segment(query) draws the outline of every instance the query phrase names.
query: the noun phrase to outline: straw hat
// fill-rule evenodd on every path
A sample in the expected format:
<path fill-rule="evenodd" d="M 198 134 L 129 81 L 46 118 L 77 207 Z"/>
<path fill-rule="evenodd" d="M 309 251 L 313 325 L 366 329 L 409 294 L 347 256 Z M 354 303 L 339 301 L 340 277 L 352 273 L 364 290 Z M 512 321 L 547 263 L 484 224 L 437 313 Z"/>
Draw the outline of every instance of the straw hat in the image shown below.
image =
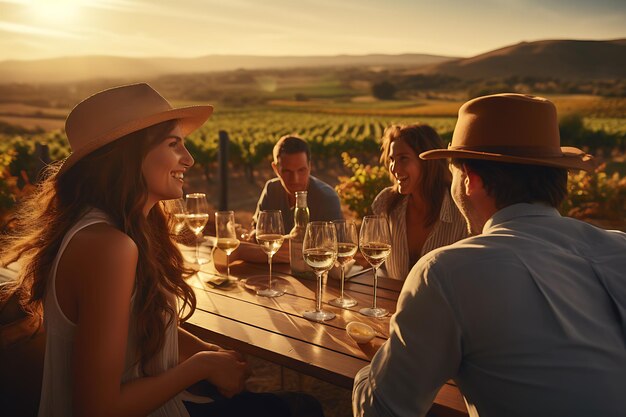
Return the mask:
<path fill-rule="evenodd" d="M 208 105 L 177 108 L 172 108 L 168 101 L 146 83 L 139 83 L 108 89 L 92 95 L 76 105 L 67 118 L 65 124 L 65 129 L 72 151 L 70 155 L 64 162 L 59 173 L 66 171 L 83 157 L 103 146 L 131 133 L 168 120 L 178 120 L 183 136 L 187 135 L 202 125 L 212 113 L 213 107 Z"/>
<path fill-rule="evenodd" d="M 594 170 L 592 156 L 575 147 L 561 147 L 556 109 L 553 103 L 544 98 L 526 95 L 507 93 L 480 97 L 467 102 L 461 106 L 452 141 L 447 149 L 439 149 L 427 151 L 420 154 L 420 158 L 425 159 L 458 158 L 490 160 L 511 163 L 552 166 L 573 169 Z"/>

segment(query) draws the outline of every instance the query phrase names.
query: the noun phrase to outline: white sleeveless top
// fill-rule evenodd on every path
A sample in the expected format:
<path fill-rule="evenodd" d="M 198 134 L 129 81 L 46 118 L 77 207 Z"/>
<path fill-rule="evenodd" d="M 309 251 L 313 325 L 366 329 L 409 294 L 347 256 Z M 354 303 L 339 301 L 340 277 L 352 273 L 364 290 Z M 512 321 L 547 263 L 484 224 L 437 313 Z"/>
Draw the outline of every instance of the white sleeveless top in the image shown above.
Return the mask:
<path fill-rule="evenodd" d="M 38 417 L 67 417 L 72 416 L 72 355 L 74 334 L 76 325 L 67 318 L 61 309 L 56 294 L 56 272 L 60 258 L 68 244 L 76 233 L 86 227 L 98 223 L 113 224 L 102 211 L 93 209 L 77 222 L 65 235 L 51 269 L 51 274 L 44 299 L 44 320 L 46 332 L 46 347 L 41 396 Z M 152 375 L 160 373 L 178 364 L 178 348 L 177 321 L 173 320 L 166 330 L 164 347 L 155 357 L 148 366 L 147 371 Z M 135 359 L 136 353 L 136 341 L 135 332 L 132 326 L 136 321 L 131 318 L 128 338 L 124 373 L 121 382 L 126 382 L 141 377 L 139 365 Z M 183 394 L 178 394 L 148 416 L 153 417 L 189 417 L 185 407 L 182 402 Z M 132 315 L 132 306 L 134 296 L 129 307 Z"/>

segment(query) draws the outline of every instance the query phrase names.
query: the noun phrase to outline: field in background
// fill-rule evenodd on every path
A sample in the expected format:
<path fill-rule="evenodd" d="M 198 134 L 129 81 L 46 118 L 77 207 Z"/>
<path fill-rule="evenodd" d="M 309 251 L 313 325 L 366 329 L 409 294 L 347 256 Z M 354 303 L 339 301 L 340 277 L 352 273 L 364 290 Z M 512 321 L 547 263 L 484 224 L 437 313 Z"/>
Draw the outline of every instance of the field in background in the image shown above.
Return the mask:
<path fill-rule="evenodd" d="M 265 105 L 244 106 L 240 107 L 215 103 L 215 116 L 205 126 L 214 126 L 219 130 L 226 130 L 234 123 L 248 124 L 250 111 L 266 111 L 269 119 L 288 119 L 291 113 L 305 113 L 314 118 L 321 114 L 349 116 L 368 116 L 381 118 L 384 123 L 396 121 L 405 123 L 418 120 L 425 122 L 431 117 L 456 119 L 458 110 L 465 99 L 451 100 L 421 99 L 417 100 L 376 100 L 369 96 L 360 96 L 346 102 L 330 99 L 314 99 L 303 101 L 281 99 L 271 100 Z M 584 117 L 586 126 L 594 130 L 606 129 L 608 133 L 626 132 L 626 98 L 609 98 L 585 95 L 548 96 L 556 105 L 560 116 L 575 113 Z M 17 103 L 0 103 L 0 121 L 32 130 L 41 128 L 45 131 L 62 128 L 64 120 L 70 108 L 59 108 L 41 107 Z M 172 103 L 178 105 L 189 105 L 205 103 L 192 100 L 177 100 Z M 219 126 L 221 114 L 228 125 Z M 453 122 L 446 122 L 446 129 L 451 130 L 448 124 Z M 321 118 L 317 124 L 324 123 Z M 301 118 L 295 123 L 300 123 Z"/>
<path fill-rule="evenodd" d="M 276 140 L 284 134 L 296 134 L 308 140 L 314 156 L 313 173 L 334 186 L 340 182 L 340 176 L 351 177 L 353 173 L 344 163 L 341 153 L 346 152 L 364 164 L 378 165 L 380 141 L 385 128 L 391 124 L 428 123 L 447 141 L 451 138 L 461 100 L 437 100 L 431 99 L 378 101 L 367 96 L 350 102 L 328 99 L 319 99 L 303 101 L 274 100 L 262 105 L 234 106 L 215 104 L 215 112 L 206 124 L 188 138 L 187 145 L 196 161 L 192 174 L 187 176 L 189 191 L 205 191 L 216 208 L 218 201 L 218 181 L 217 168 L 218 132 L 222 130 L 228 133 L 231 143 L 229 150 L 230 207 L 240 212 L 242 225 L 249 224 L 249 220 L 262 186 L 273 174 L 270 168 L 271 150 Z M 2 165 L 10 168 L 0 183 L 0 212 L 10 210 L 19 193 L 15 188 L 23 178 L 22 171 L 26 170 L 31 182 L 35 180 L 40 164 L 35 143 L 46 143 L 52 160 L 64 157 L 70 152 L 61 130 L 69 108 L 40 107 L 32 105 L 2 103 L 0 109 L 0 150 L 3 154 Z M 617 172 L 621 177 L 626 176 L 626 164 L 623 153 L 626 142 L 626 98 L 604 98 L 593 96 L 551 96 L 564 120 L 575 114 L 575 119 L 569 121 L 570 130 L 562 130 L 562 141 L 578 146 L 587 146 L 605 163 L 607 176 Z M 587 195 L 589 186 L 577 191 L 588 201 L 595 201 L 595 195 Z M 608 188 L 614 190 L 621 180 L 610 177 Z M 195 100 L 174 101 L 175 106 L 197 104 Z M 608 191 L 597 187 L 598 199 L 603 199 Z M 21 156 L 10 155 L 18 149 Z"/>

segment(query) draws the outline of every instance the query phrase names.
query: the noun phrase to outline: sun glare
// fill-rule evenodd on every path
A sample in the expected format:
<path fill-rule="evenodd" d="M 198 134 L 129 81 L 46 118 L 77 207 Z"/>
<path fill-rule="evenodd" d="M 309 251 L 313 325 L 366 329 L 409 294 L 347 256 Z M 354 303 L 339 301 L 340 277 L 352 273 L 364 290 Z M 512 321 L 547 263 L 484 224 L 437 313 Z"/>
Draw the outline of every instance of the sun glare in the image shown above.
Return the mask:
<path fill-rule="evenodd" d="M 85 0 L 30 0 L 28 3 L 36 16 L 40 19 L 48 20 L 52 22 L 57 22 L 61 23 L 66 22 L 70 22 L 78 16 L 81 6 Z"/>

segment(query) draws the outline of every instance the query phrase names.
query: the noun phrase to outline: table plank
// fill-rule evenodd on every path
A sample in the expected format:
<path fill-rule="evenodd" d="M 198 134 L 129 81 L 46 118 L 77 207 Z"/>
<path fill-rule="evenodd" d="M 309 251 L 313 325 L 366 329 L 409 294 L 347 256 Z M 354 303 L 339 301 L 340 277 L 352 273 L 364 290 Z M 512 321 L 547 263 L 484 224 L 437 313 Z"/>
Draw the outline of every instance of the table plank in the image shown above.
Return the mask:
<path fill-rule="evenodd" d="M 245 290 L 242 283 L 225 288 L 217 288 L 204 284 L 202 280 L 190 279 L 188 282 L 197 289 L 203 289 L 210 293 L 226 295 L 238 300 L 244 300 L 250 303 L 277 310 L 296 316 L 301 316 L 303 311 L 314 309 L 314 289 L 315 283 L 294 283 L 299 287 L 297 295 L 292 291 L 288 291 L 285 295 L 275 298 L 259 297 L 251 291 Z M 324 297 L 324 309 L 333 312 L 337 315 L 335 319 L 325 322 L 324 325 L 345 329 L 348 323 L 352 321 L 359 321 L 370 325 L 378 334 L 386 339 L 389 335 L 389 316 L 384 318 L 372 318 L 361 315 L 357 310 L 364 305 L 370 305 L 371 300 L 365 300 L 359 296 L 354 296 L 360 304 L 350 309 L 343 309 L 332 306 L 327 303 L 330 299 L 335 298 L 339 295 L 338 290 L 326 287 Z M 382 300 L 377 305 L 395 311 L 395 304 L 388 300 Z M 291 277 L 289 281 L 298 281 Z M 303 297 L 300 293 L 306 294 Z"/>
<path fill-rule="evenodd" d="M 208 286 L 198 275 L 189 279 L 198 299 L 198 308 L 185 327 L 193 333 L 204 339 L 250 354 L 345 388 L 352 389 L 354 375 L 369 362 L 375 353 L 389 336 L 389 316 L 381 319 L 368 318 L 359 314 L 357 309 L 371 304 L 373 277 L 370 272 L 353 278 L 346 283 L 346 292 L 361 304 L 349 309 L 338 309 L 325 303 L 339 295 L 339 280 L 329 279 L 324 287 L 324 308 L 336 312 L 337 318 L 323 323 L 310 322 L 301 316 L 303 310 L 314 308 L 316 282 L 312 280 L 299 280 L 289 275 L 289 266 L 285 264 L 276 264 L 274 269 L 278 277 L 286 280 L 288 287 L 285 295 L 275 298 L 259 297 L 239 284 L 224 289 Z M 454 382 L 450 381 L 440 389 L 429 415 L 449 417 L 467 416 L 465 402 Z M 404 281 L 379 278 L 378 304 L 393 312 Z M 367 323 L 376 329 L 378 335 L 370 344 L 358 345 L 345 334 L 345 325 L 355 320 Z M 231 265 L 231 275 L 242 278 L 267 273 L 267 265 L 236 262 Z M 225 258 L 217 251 L 215 258 L 218 270 L 225 272 Z M 212 274 L 218 271 L 208 268 Z"/>
<path fill-rule="evenodd" d="M 247 354 L 253 355 L 300 372 L 348 389 L 352 388 L 354 376 L 358 370 L 367 365 L 370 361 L 350 356 L 296 339 L 290 339 L 284 336 L 201 310 L 197 310 L 187 323 L 183 327 L 202 339 L 211 341 Z"/>
<path fill-rule="evenodd" d="M 243 324 L 261 329 L 293 339 L 303 341 L 318 347 L 338 352 L 365 360 L 370 360 L 373 354 L 385 341 L 385 337 L 377 337 L 364 349 L 356 343 L 346 335 L 344 328 L 331 326 L 324 323 L 312 322 L 302 317 L 299 311 L 289 313 L 277 308 L 269 308 L 240 299 L 235 299 L 225 294 L 207 292 L 195 287 L 197 299 L 197 309 Z M 271 300 L 278 306 L 279 302 L 289 306 L 295 302 L 298 298 L 289 295 L 285 295 Z"/>

